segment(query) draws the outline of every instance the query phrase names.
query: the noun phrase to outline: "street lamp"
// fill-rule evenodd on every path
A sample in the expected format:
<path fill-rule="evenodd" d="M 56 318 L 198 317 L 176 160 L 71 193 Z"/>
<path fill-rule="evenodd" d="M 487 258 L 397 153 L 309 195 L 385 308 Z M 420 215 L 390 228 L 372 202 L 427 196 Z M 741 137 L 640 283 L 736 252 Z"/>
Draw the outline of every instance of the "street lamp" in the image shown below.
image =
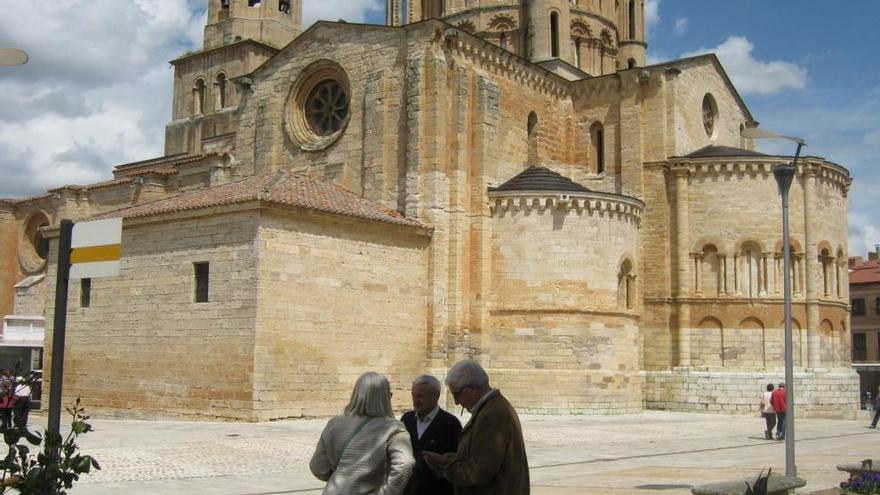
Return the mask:
<path fill-rule="evenodd" d="M 792 331 L 791 288 L 791 261 L 789 223 L 789 191 L 796 172 L 797 162 L 802 149 L 806 144 L 802 138 L 781 135 L 761 130 L 756 127 L 743 128 L 741 136 L 753 139 L 782 139 L 797 142 L 797 149 L 792 163 L 773 166 L 774 176 L 777 182 L 782 199 L 784 272 L 784 304 L 785 350 L 786 414 L 784 427 L 786 444 L 786 477 L 793 478 L 797 476 L 795 460 L 794 398 Z"/>
<path fill-rule="evenodd" d="M 25 64 L 29 59 L 28 55 L 24 51 L 14 48 L 0 48 L 0 66 L 9 66 Z"/>

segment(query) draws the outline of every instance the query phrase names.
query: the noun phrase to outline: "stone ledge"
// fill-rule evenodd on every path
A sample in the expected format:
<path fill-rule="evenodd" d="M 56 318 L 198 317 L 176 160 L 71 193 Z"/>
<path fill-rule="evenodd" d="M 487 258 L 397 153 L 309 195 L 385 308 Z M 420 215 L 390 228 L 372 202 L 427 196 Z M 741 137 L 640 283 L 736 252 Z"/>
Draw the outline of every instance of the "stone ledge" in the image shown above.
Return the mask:
<path fill-rule="evenodd" d="M 755 480 L 732 481 L 698 486 L 692 489 L 693 495 L 745 495 L 747 491 L 746 483 L 752 484 Z M 806 481 L 800 478 L 790 478 L 780 475 L 771 475 L 768 481 L 767 495 L 780 494 L 786 494 L 795 489 L 800 488 L 806 485 Z"/>

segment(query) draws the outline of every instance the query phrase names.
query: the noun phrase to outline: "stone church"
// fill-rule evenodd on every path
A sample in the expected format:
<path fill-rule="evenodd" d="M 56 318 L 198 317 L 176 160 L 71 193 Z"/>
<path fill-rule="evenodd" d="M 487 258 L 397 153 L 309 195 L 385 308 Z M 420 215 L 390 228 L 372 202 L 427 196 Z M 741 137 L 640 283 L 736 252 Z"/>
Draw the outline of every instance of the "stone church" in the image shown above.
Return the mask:
<path fill-rule="evenodd" d="M 37 197 L 0 200 L 0 314 L 52 322 L 59 221 L 123 217 L 121 276 L 71 281 L 70 285 L 64 397 L 80 396 L 92 411 L 131 416 L 185 416 L 260 420 L 339 413 L 358 374 L 370 369 L 387 374 L 395 387 L 395 408 L 407 408 L 409 382 L 424 371 L 442 375 L 451 363 L 466 357 L 477 359 L 520 412 L 547 414 L 613 414 L 652 410 L 753 412 L 764 384 L 783 380 L 783 278 L 793 280 L 795 377 L 799 415 L 842 417 L 855 412 L 859 382 L 850 365 L 847 272 L 847 196 L 851 182 L 847 169 L 817 156 L 801 160 L 791 194 L 792 238 L 783 241 L 780 199 L 771 168 L 792 158 L 762 154 L 740 132 L 758 124 L 713 54 L 648 65 L 643 0 L 389 0 L 386 26 L 322 21 L 301 32 L 301 0 L 209 0 L 203 48 L 175 59 L 172 121 L 167 124 L 164 157 L 117 166 L 106 182 L 59 187 Z M 789 274 L 782 269 L 783 242 L 789 242 L 795 259 Z M 46 370 L 51 360 L 51 328 L 46 328 Z"/>

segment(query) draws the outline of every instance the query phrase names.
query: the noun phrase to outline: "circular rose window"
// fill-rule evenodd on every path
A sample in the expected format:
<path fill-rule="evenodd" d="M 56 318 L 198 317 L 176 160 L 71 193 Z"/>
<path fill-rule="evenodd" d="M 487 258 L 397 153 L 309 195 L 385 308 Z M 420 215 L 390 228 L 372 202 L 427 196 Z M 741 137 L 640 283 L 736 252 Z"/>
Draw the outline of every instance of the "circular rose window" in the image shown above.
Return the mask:
<path fill-rule="evenodd" d="M 328 136 L 341 130 L 348 116 L 349 107 L 347 94 L 340 84 L 335 80 L 330 79 L 321 82 L 312 90 L 307 99 L 305 110 L 310 128 L 319 136 Z"/>
<path fill-rule="evenodd" d="M 716 103 L 712 95 L 707 93 L 704 97 L 702 105 L 702 118 L 705 130 L 707 134 L 710 138 L 714 138 L 715 134 L 716 120 L 718 112 Z"/>
<path fill-rule="evenodd" d="M 319 61 L 306 68 L 292 85 L 287 101 L 284 116 L 287 133 L 290 138 L 302 151 L 318 151 L 328 148 L 343 134 L 351 116 L 351 91 L 346 73 L 339 65 L 331 61 Z"/>
<path fill-rule="evenodd" d="M 46 257 L 45 246 L 40 229 L 41 228 L 49 225 L 49 220 L 46 214 L 42 212 L 38 212 L 30 217 L 25 225 L 19 244 L 19 261 L 24 272 L 28 274 L 33 274 L 41 272 L 46 267 Z"/>

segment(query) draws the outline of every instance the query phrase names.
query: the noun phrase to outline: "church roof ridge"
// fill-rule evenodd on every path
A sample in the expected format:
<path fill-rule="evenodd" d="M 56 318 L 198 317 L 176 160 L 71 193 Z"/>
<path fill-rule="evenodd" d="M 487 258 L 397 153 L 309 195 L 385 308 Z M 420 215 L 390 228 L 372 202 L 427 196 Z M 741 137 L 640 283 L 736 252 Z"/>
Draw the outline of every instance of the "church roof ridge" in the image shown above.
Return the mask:
<path fill-rule="evenodd" d="M 770 157 L 770 155 L 747 149 L 727 146 L 715 145 L 707 145 L 686 155 L 685 158 L 704 158 L 727 157 Z"/>
<path fill-rule="evenodd" d="M 415 228 L 426 231 L 433 230 L 429 226 L 378 203 L 361 197 L 350 191 L 309 174 L 292 173 L 286 170 L 248 177 L 232 182 L 103 213 L 90 218 L 92 220 L 111 218 L 137 218 L 239 204 L 256 201 L 283 206 L 301 208 Z"/>

